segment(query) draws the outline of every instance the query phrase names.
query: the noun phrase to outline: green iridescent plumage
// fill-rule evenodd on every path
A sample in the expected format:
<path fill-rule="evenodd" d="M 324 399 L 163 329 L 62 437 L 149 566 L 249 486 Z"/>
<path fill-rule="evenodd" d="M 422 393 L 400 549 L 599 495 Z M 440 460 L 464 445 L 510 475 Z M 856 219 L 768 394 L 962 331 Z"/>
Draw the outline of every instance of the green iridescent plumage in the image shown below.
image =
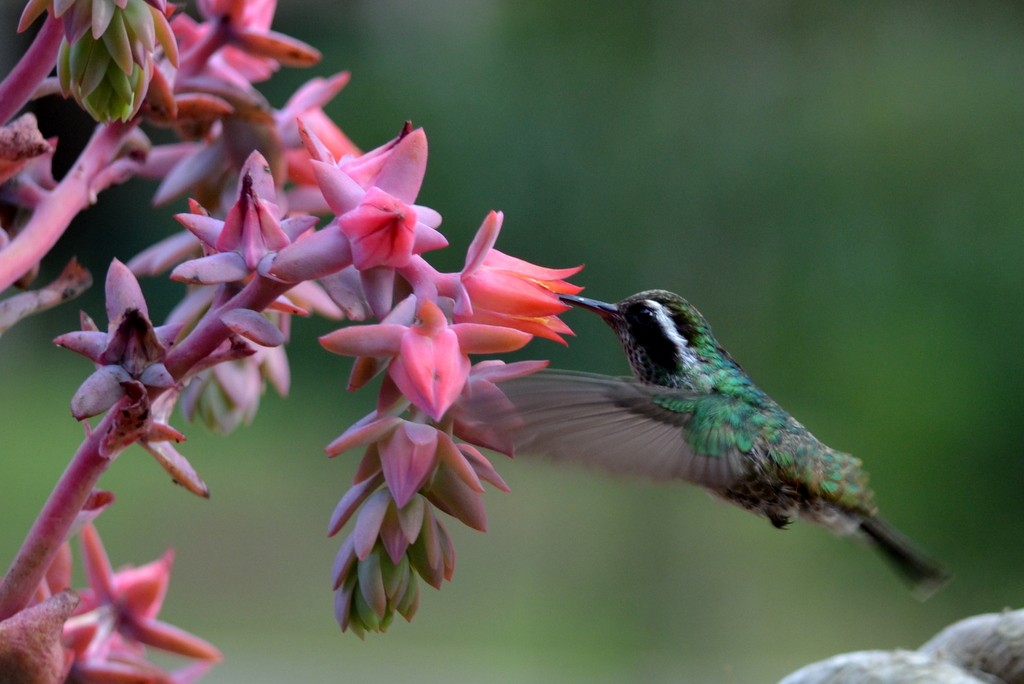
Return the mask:
<path fill-rule="evenodd" d="M 506 404 L 480 406 L 480 419 L 513 435 L 517 452 L 597 466 L 608 471 L 644 475 L 657 479 L 683 479 L 705 487 L 712 494 L 765 517 L 780 529 L 797 517 L 821 524 L 839 534 L 856 534 L 873 543 L 924 596 L 947 581 L 947 574 L 880 518 L 860 460 L 823 444 L 757 386 L 716 340 L 703 316 L 684 299 L 670 292 L 656 290 L 638 293 L 614 305 L 566 295 L 562 300 L 601 315 L 619 337 L 635 377 L 625 378 L 552 370 L 501 384 L 516 410 L 510 413 Z"/>

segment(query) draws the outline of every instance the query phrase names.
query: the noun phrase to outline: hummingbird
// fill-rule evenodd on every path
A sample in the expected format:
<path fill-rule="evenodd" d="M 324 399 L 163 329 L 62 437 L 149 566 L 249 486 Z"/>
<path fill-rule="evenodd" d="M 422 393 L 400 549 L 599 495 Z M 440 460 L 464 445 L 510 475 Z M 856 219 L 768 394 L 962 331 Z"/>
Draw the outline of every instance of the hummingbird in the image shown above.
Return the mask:
<path fill-rule="evenodd" d="M 783 529 L 795 518 L 814 522 L 841 536 L 856 535 L 878 549 L 922 599 L 947 582 L 950 575 L 880 516 L 860 459 L 827 446 L 758 387 L 716 339 L 703 315 L 681 296 L 664 290 L 647 290 L 612 304 L 573 295 L 560 295 L 562 302 L 596 313 L 612 328 L 626 353 L 634 378 L 549 369 L 499 385 L 516 409 L 485 407 L 486 421 L 511 435 L 515 453 L 526 453 L 558 462 L 574 462 L 616 473 L 640 475 L 659 480 L 682 480 L 701 486 L 716 497 L 764 517 L 776 528 Z"/>

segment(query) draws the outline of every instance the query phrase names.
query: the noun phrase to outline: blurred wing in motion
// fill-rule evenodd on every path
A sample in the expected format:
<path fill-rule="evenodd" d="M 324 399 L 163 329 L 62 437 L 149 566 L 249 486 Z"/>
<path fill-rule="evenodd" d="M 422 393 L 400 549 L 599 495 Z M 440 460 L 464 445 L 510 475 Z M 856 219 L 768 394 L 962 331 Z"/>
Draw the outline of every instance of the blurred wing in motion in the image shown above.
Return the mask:
<path fill-rule="evenodd" d="M 517 455 L 542 457 L 552 461 L 578 463 L 612 472 L 646 476 L 657 480 L 678 479 L 713 488 L 728 486 L 745 475 L 748 469 L 745 457 L 734 445 L 713 455 L 697 453 L 689 441 L 687 430 L 695 411 L 708 396 L 669 388 L 645 385 L 631 379 L 556 370 L 546 370 L 535 374 L 503 382 L 499 386 L 509 401 L 497 401 L 483 397 L 470 410 L 474 418 L 490 428 L 510 435 Z"/>

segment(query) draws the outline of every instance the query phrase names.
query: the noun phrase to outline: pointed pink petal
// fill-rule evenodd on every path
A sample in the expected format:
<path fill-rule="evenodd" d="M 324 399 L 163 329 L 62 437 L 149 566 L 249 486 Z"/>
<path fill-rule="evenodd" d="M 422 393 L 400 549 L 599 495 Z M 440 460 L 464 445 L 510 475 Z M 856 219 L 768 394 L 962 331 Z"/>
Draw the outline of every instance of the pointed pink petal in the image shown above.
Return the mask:
<path fill-rule="evenodd" d="M 354 575 L 347 575 L 343 584 L 339 585 L 335 587 L 335 594 L 334 611 L 336 620 L 343 632 L 350 628 L 361 638 L 365 635 L 358 622 L 351 622 L 353 595 L 356 583 L 356 579 Z"/>
<path fill-rule="evenodd" d="M 29 0 L 24 9 L 19 21 L 17 29 L 18 33 L 24 32 L 40 15 L 44 13 L 51 4 L 51 0 Z M 55 16 L 60 16 L 55 9 Z M 55 8 L 57 3 L 54 3 Z"/>
<path fill-rule="evenodd" d="M 354 549 L 354 538 L 351 534 L 343 542 L 336 556 L 332 565 L 332 577 L 334 580 L 333 590 L 338 590 L 345 581 L 357 559 Z"/>
<path fill-rule="evenodd" d="M 487 523 L 486 512 L 480 493 L 472 489 L 456 476 L 453 470 L 442 464 L 437 469 L 429 489 L 425 491 L 425 495 L 436 507 L 458 519 L 471 528 L 486 532 Z"/>
<path fill-rule="evenodd" d="M 381 443 L 380 450 L 381 465 L 386 482 L 397 506 L 403 507 L 423 485 L 437 464 L 437 447 L 438 431 L 432 426 L 405 421 L 387 440 Z"/>
<path fill-rule="evenodd" d="M 420 189 L 425 173 L 427 158 L 427 138 L 422 128 L 417 128 L 401 138 L 395 146 L 374 179 L 374 185 L 409 204 L 413 203 Z"/>
<path fill-rule="evenodd" d="M 368 498 L 359 512 L 352 534 L 354 541 L 354 547 L 357 557 L 361 560 L 366 559 L 370 554 L 376 542 L 383 519 L 388 506 L 392 503 L 392 498 L 387 489 L 380 489 Z"/>
<path fill-rule="evenodd" d="M 382 477 L 378 443 L 373 443 L 367 446 L 363 456 L 360 460 L 353 478 L 353 483 L 358 483 L 363 482 L 378 475 Z"/>
<path fill-rule="evenodd" d="M 383 323 L 374 325 L 362 325 L 346 327 L 320 337 L 319 341 L 324 348 L 334 353 L 349 356 L 366 356 L 383 357 L 392 355 L 398 352 L 407 328 L 396 324 Z"/>
<path fill-rule="evenodd" d="M 450 468 L 455 475 L 473 490 L 482 493 L 484 489 L 472 465 L 447 434 L 439 431 L 438 436 L 438 446 L 437 450 L 440 457 L 440 461 Z"/>
<path fill-rule="evenodd" d="M 345 315 L 320 283 L 304 281 L 291 288 L 285 296 L 290 301 L 323 317 L 335 320 L 341 320 Z"/>
<path fill-rule="evenodd" d="M 152 455 L 161 466 L 171 477 L 173 482 L 180 485 L 190 492 L 203 498 L 209 498 L 209 489 L 187 459 L 176 449 L 172 443 L 166 441 L 156 442 L 147 440 L 138 442 L 142 447 Z"/>
<path fill-rule="evenodd" d="M 265 201 L 276 202 L 277 191 L 275 181 L 272 174 L 270 165 L 265 157 L 257 150 L 253 150 L 246 159 L 239 173 L 239 192 L 242 192 L 247 178 L 254 196 Z"/>
<path fill-rule="evenodd" d="M 160 241 L 135 255 L 126 265 L 138 276 L 147 275 L 153 276 L 161 273 L 184 260 L 200 255 L 200 244 L 195 235 L 182 231 Z"/>
<path fill-rule="evenodd" d="M 316 216 L 301 215 L 294 216 L 281 220 L 280 224 L 281 228 L 290 241 L 294 241 L 301 235 L 314 228 L 320 219 Z"/>
<path fill-rule="evenodd" d="M 449 581 L 451 581 L 455 567 L 455 557 L 454 546 L 450 536 L 445 526 L 442 521 L 437 520 L 438 532 L 438 539 L 440 543 L 445 577 Z M 477 496 L 478 501 L 480 496 Z"/>
<path fill-rule="evenodd" d="M 113 321 L 129 309 L 135 309 L 148 319 L 148 309 L 140 287 L 134 275 L 128 267 L 119 260 L 114 259 L 108 271 L 105 288 L 106 306 L 108 321 Z"/>
<path fill-rule="evenodd" d="M 560 269 L 546 268 L 506 254 L 498 250 L 491 249 L 485 260 L 485 265 L 496 270 L 504 270 L 522 274 L 532 279 L 540 281 L 558 281 L 576 274 L 582 270 L 582 266 Z M 576 293 L 583 289 L 573 285 L 565 284 L 574 291 L 570 292 L 555 291 L 565 293 Z"/>
<path fill-rule="evenodd" d="M 520 275 L 509 272 L 485 268 L 463 279 L 472 300 L 474 308 L 490 309 L 495 312 L 513 314 L 519 316 L 549 316 L 567 311 L 569 306 L 562 303 L 554 292 L 532 280 L 525 279 Z"/>
<path fill-rule="evenodd" d="M 412 248 L 412 252 L 416 254 L 420 254 L 424 252 L 440 249 L 448 246 L 448 241 L 441 233 L 423 223 L 417 223 L 415 226 L 415 238 Z"/>
<path fill-rule="evenodd" d="M 360 389 L 379 374 L 387 366 L 387 362 L 384 358 L 368 357 L 360 357 L 355 360 L 352 367 L 346 389 L 351 392 Z"/>
<path fill-rule="evenodd" d="M 347 490 L 337 505 L 330 520 L 328 528 L 328 536 L 334 536 L 346 523 L 358 508 L 384 481 L 383 474 L 379 474 L 355 484 Z"/>
<path fill-rule="evenodd" d="M 559 319 L 553 316 L 537 318 L 525 318 L 517 316 L 497 313 L 483 309 L 479 309 L 474 311 L 471 317 L 472 322 L 498 327 L 513 328 L 528 334 L 554 341 L 563 344 L 567 343 L 558 333 L 573 335 L 572 330 Z"/>
<path fill-rule="evenodd" d="M 114 584 L 117 594 L 117 601 L 120 609 L 137 617 L 153 618 L 160 612 L 168 588 L 174 555 L 173 550 L 168 550 L 159 558 L 142 566 L 122 568 L 114 575 Z"/>
<path fill-rule="evenodd" d="M 459 448 L 465 455 L 481 480 L 488 482 L 500 490 L 507 493 L 511 491 L 510 488 L 493 467 L 489 460 L 482 455 L 480 451 L 470 444 L 458 444 Z"/>
<path fill-rule="evenodd" d="M 365 296 L 371 310 L 378 319 L 384 318 L 388 313 L 391 307 L 394 290 L 395 273 L 393 269 L 385 267 L 377 267 L 360 271 L 360 279 Z"/>
<path fill-rule="evenodd" d="M 351 75 L 349 71 L 343 71 L 326 78 L 320 77 L 314 77 L 298 88 L 288 100 L 282 110 L 292 116 L 298 115 L 302 112 L 323 106 L 333 99 L 350 81 Z"/>
<path fill-rule="evenodd" d="M 329 224 L 324 229 L 304 235 L 291 244 L 278 252 L 268 270 L 269 275 L 284 282 L 298 282 L 323 277 L 342 270 L 351 264 L 351 250 L 348 240 L 335 224 Z"/>
<path fill-rule="evenodd" d="M 313 160 L 312 167 L 324 198 L 335 215 L 340 216 L 357 207 L 365 194 L 365 190 L 351 177 L 336 166 L 319 161 Z"/>
<path fill-rule="evenodd" d="M 316 127 L 311 125 L 307 125 L 304 117 L 300 116 L 297 121 L 297 128 L 299 136 L 310 158 L 310 168 L 312 168 L 312 162 L 322 162 L 329 168 L 335 166 L 335 158 L 328 146 L 320 139 L 316 132 Z M 298 96 L 301 90 L 295 94 Z"/>
<path fill-rule="evenodd" d="M 154 619 L 147 619 L 134 622 L 125 626 L 125 631 L 138 642 L 152 646 L 168 652 L 191 658 L 195 658 L 210 661 L 220 661 L 223 657 L 219 650 L 211 644 L 201 638 L 173 625 Z"/>
<path fill-rule="evenodd" d="M 120 365 L 105 365 L 96 370 L 80 385 L 71 400 L 71 413 L 79 421 L 100 414 L 107 410 L 125 394 L 121 383 L 132 381 L 129 375 Z"/>
<path fill-rule="evenodd" d="M 62 334 L 53 340 L 54 344 L 78 353 L 96 362 L 106 348 L 108 341 L 108 334 L 100 332 L 84 330 Z"/>
<path fill-rule="evenodd" d="M 243 30 L 235 33 L 235 40 L 240 47 L 253 54 L 279 62 L 283 65 L 293 67 L 306 67 L 314 65 L 321 59 L 321 53 L 310 45 L 294 38 L 274 31 L 260 30 Z"/>
<path fill-rule="evenodd" d="M 264 316 L 258 312 L 246 309 L 234 309 L 222 315 L 221 320 L 229 329 L 247 339 L 266 347 L 274 347 L 284 343 L 285 338 L 281 330 Z"/>
<path fill-rule="evenodd" d="M 201 183 L 203 179 L 216 177 L 229 166 L 229 160 L 222 138 L 212 143 L 198 148 L 194 154 L 180 160 L 164 177 L 153 199 L 153 204 L 162 205 Z"/>
<path fill-rule="evenodd" d="M 491 211 L 485 218 L 468 249 L 465 264 L 462 272 L 464 277 L 473 273 L 484 263 L 484 259 L 493 247 L 499 235 L 503 219 L 503 213 Z"/>
<path fill-rule="evenodd" d="M 381 527 L 380 536 L 382 544 L 390 559 L 394 565 L 398 565 L 410 543 L 406 537 L 400 523 L 396 508 L 393 504 L 388 509 Z"/>
<path fill-rule="evenodd" d="M 362 420 L 356 423 L 325 447 L 326 452 L 333 457 L 357 446 L 362 446 L 374 442 L 380 441 L 394 431 L 396 427 L 405 421 L 395 416 L 382 416 L 369 421 Z M 371 416 L 376 416 L 374 412 Z"/>
<path fill-rule="evenodd" d="M 100 599 L 106 602 L 114 601 L 115 591 L 112 567 L 102 542 L 94 526 L 90 524 L 84 527 L 81 534 L 82 556 L 86 577 L 90 586 L 97 594 Z"/>
<path fill-rule="evenodd" d="M 420 533 L 424 523 L 424 518 L 426 505 L 426 501 L 422 496 L 416 495 L 406 505 L 398 510 L 399 524 L 406 539 L 410 544 L 414 542 Z"/>
<path fill-rule="evenodd" d="M 186 213 L 181 213 L 173 217 L 194 235 L 207 245 L 211 247 L 215 245 L 225 225 L 225 221 L 202 214 Z"/>
<path fill-rule="evenodd" d="M 69 537 L 79 534 L 86 524 L 90 524 L 110 505 L 115 502 L 115 495 L 109 491 L 94 489 L 90 494 L 82 510 L 78 513 L 69 533 Z M 48 572 L 48 580 L 51 590 L 60 590 L 70 586 L 70 578 L 62 583 L 56 583 L 49 580 L 50 573 L 54 571 L 52 567 Z M 65 542 L 61 549 L 66 549 L 70 555 L 70 549 Z M 67 572 L 70 572 L 70 556 L 67 561 L 69 565 Z M 53 563 L 61 563 L 62 561 L 56 559 Z"/>
<path fill-rule="evenodd" d="M 488 325 L 469 323 L 461 323 L 450 326 L 458 339 L 458 343 L 465 353 L 497 353 L 515 351 L 526 345 L 532 337 L 530 334 L 517 330 Z"/>
<path fill-rule="evenodd" d="M 239 281 L 250 275 L 250 270 L 237 252 L 221 252 L 182 263 L 173 270 L 170 277 L 174 280 L 192 284 L 216 284 Z"/>
<path fill-rule="evenodd" d="M 173 387 L 176 382 L 167 370 L 163 363 L 154 363 L 144 369 L 142 373 L 138 376 L 138 380 L 149 388 L 166 389 Z"/>

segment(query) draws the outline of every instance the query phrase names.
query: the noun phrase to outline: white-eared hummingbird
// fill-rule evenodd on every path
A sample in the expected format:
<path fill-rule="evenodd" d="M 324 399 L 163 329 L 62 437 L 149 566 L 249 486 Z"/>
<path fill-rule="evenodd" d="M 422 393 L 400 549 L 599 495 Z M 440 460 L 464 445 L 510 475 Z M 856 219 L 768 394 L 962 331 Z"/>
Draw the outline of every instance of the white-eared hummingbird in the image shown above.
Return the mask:
<path fill-rule="evenodd" d="M 923 598 L 947 582 L 949 575 L 880 517 L 859 459 L 825 445 L 758 387 L 716 339 L 702 314 L 682 297 L 664 290 L 649 290 L 612 304 L 562 294 L 563 302 L 597 313 L 615 331 L 628 357 L 634 378 L 549 370 L 500 384 L 516 410 L 485 405 L 481 410 L 486 422 L 511 434 L 516 453 L 592 465 L 612 472 L 637 474 L 660 480 L 680 479 L 700 485 L 718 497 L 767 518 L 776 528 L 784 528 L 794 517 L 813 521 L 840 535 L 857 535 L 879 549 Z"/>

